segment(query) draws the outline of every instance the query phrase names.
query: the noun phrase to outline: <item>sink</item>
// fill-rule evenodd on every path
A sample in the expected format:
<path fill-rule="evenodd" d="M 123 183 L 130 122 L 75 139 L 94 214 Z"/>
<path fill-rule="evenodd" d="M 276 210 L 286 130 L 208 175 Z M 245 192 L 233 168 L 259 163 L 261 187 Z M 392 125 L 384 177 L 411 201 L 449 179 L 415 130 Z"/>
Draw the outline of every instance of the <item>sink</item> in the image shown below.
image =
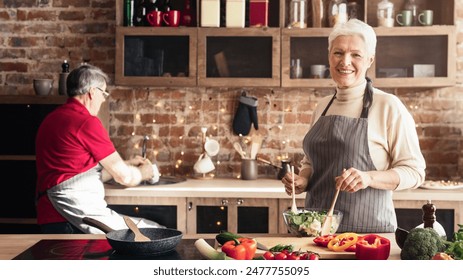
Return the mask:
<path fill-rule="evenodd" d="M 158 182 L 154 184 L 151 184 L 145 181 L 139 184 L 141 185 L 138 186 L 149 186 L 166 185 L 175 184 L 186 181 L 186 178 L 179 177 L 173 176 L 161 176 Z M 113 180 L 109 180 L 111 181 L 105 182 L 106 184 L 115 185 L 122 185 Z"/>
<path fill-rule="evenodd" d="M 164 185 L 175 184 L 186 181 L 186 178 L 171 176 L 161 176 L 158 182 L 154 184 L 150 184 L 145 182 L 141 183 L 141 185 Z"/>

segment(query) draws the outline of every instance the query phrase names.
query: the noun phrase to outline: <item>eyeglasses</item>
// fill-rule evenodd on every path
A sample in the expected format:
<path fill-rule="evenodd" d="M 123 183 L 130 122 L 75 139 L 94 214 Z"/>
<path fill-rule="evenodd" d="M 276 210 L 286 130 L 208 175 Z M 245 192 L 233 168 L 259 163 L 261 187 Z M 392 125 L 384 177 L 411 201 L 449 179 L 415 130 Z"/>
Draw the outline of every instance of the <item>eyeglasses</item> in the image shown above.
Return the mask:
<path fill-rule="evenodd" d="M 101 89 L 102 88 L 96 87 L 96 89 L 100 90 L 105 100 L 106 99 L 110 96 L 110 93 Z"/>

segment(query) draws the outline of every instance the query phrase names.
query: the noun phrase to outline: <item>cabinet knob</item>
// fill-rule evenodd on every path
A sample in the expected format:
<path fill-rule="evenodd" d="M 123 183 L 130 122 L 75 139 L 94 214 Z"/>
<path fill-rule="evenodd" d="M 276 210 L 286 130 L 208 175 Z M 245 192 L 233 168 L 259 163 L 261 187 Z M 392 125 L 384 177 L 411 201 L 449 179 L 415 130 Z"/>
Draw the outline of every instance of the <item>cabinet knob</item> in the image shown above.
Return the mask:
<path fill-rule="evenodd" d="M 190 202 L 188 204 L 188 211 L 191 211 L 193 208 L 193 204 L 194 203 Z"/>
<path fill-rule="evenodd" d="M 237 205 L 242 205 L 244 203 L 244 199 L 237 199 L 237 203 L 236 201 Z"/>
<path fill-rule="evenodd" d="M 227 206 L 229 203 L 230 202 L 226 199 L 223 199 L 221 202 L 222 206 Z"/>

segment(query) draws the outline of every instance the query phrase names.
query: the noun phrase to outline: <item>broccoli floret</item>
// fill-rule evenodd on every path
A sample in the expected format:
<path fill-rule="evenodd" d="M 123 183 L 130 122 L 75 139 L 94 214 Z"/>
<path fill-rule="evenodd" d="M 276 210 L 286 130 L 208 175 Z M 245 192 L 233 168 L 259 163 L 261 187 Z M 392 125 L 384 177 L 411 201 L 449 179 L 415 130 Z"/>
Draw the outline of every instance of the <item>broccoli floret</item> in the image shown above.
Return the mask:
<path fill-rule="evenodd" d="M 446 246 L 443 239 L 439 235 L 433 228 L 413 228 L 408 234 L 401 252 L 401 259 L 406 260 L 429 260 L 438 252 L 442 252 L 445 250 Z"/>

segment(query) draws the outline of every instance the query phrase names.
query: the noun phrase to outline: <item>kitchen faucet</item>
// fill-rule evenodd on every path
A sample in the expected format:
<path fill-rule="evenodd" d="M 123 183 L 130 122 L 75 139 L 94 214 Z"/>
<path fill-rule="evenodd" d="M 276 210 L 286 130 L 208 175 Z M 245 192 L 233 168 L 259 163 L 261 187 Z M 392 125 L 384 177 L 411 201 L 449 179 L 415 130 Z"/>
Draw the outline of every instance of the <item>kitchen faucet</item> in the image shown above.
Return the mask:
<path fill-rule="evenodd" d="M 149 140 L 149 136 L 145 135 L 143 139 L 142 150 L 142 156 L 145 160 L 146 158 L 146 149 L 147 141 Z"/>

